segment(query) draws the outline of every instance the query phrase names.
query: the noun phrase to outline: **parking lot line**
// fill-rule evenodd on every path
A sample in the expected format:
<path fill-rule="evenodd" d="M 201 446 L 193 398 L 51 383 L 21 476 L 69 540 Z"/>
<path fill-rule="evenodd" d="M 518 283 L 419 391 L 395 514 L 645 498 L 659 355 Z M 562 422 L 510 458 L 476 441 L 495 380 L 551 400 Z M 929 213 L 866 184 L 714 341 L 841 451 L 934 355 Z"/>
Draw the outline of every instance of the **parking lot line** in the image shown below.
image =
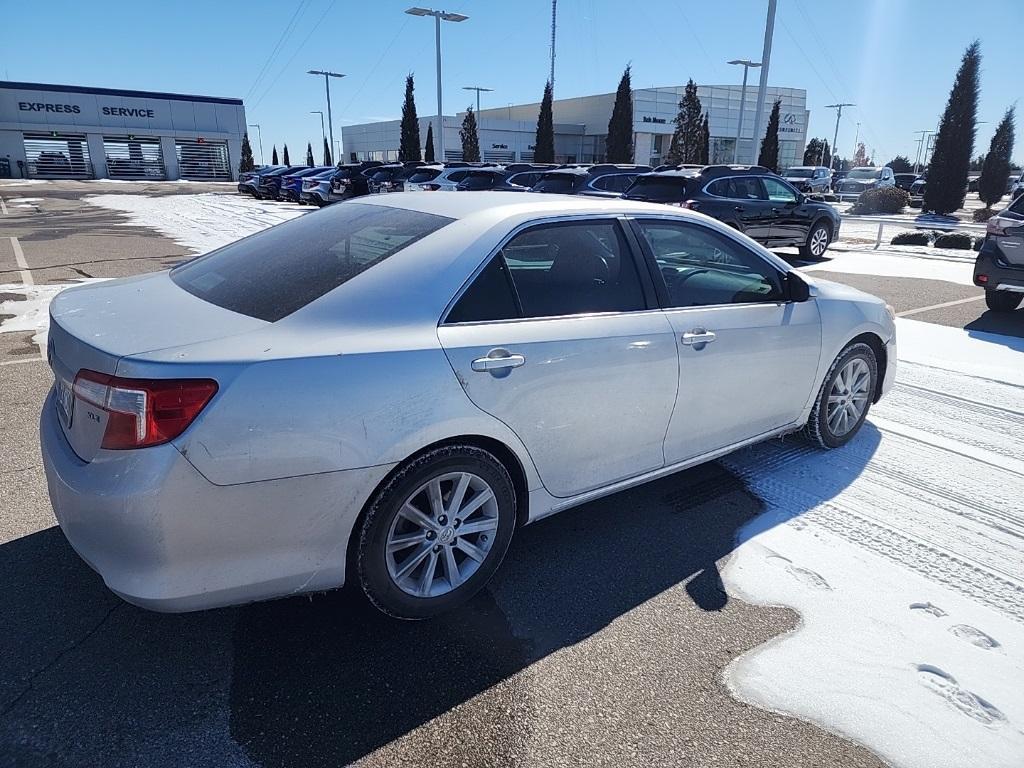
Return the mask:
<path fill-rule="evenodd" d="M 18 365 L 32 363 L 46 362 L 45 357 L 38 357 L 40 358 L 32 357 L 34 358 L 12 360 L 4 361 L 0 361 L 0 366 Z"/>
<path fill-rule="evenodd" d="M 4 201 L 2 197 L 0 197 L 0 212 L 1 210 L 3 215 L 7 215 L 8 214 L 8 210 Z"/>
<path fill-rule="evenodd" d="M 15 259 L 20 272 L 21 279 L 24 285 L 29 286 L 34 285 L 34 280 L 32 276 L 19 241 L 16 236 L 10 236 L 11 244 L 15 255 Z"/>
<path fill-rule="evenodd" d="M 973 297 L 945 302 L 918 308 L 897 313 L 897 317 L 905 317 L 926 312 L 931 310 L 949 307 L 981 300 L 985 298 L 985 295 Z"/>

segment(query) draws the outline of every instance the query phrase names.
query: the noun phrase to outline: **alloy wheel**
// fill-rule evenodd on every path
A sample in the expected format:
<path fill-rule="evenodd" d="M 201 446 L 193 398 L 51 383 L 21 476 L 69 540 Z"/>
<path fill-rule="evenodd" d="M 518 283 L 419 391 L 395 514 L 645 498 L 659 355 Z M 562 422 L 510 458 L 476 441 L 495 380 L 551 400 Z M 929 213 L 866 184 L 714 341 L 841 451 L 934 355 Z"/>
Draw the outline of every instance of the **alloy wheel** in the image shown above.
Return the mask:
<path fill-rule="evenodd" d="M 829 429 L 837 438 L 847 434 L 856 426 L 867 407 L 870 395 L 871 375 L 869 367 L 863 359 L 856 357 L 845 364 L 835 378 L 829 393 L 826 416 Z"/>
<path fill-rule="evenodd" d="M 388 573 L 394 584 L 405 593 L 415 597 L 430 598 L 448 594 L 473 576 L 487 557 L 496 538 L 499 511 L 496 496 L 489 484 L 476 474 L 465 472 L 454 472 L 440 475 L 425 482 L 403 502 L 388 531 L 385 556 Z"/>
<path fill-rule="evenodd" d="M 819 226 L 812 232 L 809 248 L 812 255 L 817 258 L 822 256 L 827 249 L 829 236 L 827 230 L 824 226 Z"/>

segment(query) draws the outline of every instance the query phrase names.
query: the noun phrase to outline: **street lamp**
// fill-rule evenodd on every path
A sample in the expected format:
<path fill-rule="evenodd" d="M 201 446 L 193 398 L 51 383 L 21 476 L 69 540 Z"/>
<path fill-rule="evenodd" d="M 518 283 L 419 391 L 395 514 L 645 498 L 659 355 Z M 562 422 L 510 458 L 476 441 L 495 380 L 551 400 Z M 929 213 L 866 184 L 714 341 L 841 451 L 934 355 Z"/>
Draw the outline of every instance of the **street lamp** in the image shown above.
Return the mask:
<path fill-rule="evenodd" d="M 332 148 L 334 144 L 330 94 L 329 81 L 331 77 L 340 78 L 344 77 L 344 74 L 327 71 L 314 70 L 310 70 L 306 73 L 313 75 L 320 75 L 324 76 L 327 102 L 327 124 Z"/>
<path fill-rule="evenodd" d="M 310 111 L 310 114 L 316 114 L 320 115 L 321 124 L 323 141 L 326 143 L 326 134 L 324 126 L 324 115 L 322 111 Z"/>
<path fill-rule="evenodd" d="M 738 152 L 742 129 L 745 107 L 745 98 L 749 68 L 757 68 L 761 67 L 761 63 L 748 60 L 732 60 L 726 63 L 733 65 L 742 65 L 744 69 L 742 85 L 739 116 L 733 162 L 734 164 L 738 164 Z"/>
<path fill-rule="evenodd" d="M 406 14 L 417 16 L 433 16 L 435 20 L 435 37 L 437 84 L 437 117 L 439 128 L 439 151 L 441 162 L 445 162 L 444 134 L 442 98 L 441 63 L 441 21 L 460 22 L 467 20 L 468 16 L 460 14 L 417 7 L 413 7 L 406 10 Z"/>
<path fill-rule="evenodd" d="M 830 169 L 834 164 L 834 162 L 838 155 L 836 144 L 838 135 L 838 129 L 843 108 L 856 105 L 852 103 L 838 103 L 836 104 L 828 105 L 824 108 L 833 108 L 837 109 L 837 114 L 833 141 L 832 146 L 832 157 L 830 160 Z"/>
<path fill-rule="evenodd" d="M 466 86 L 462 89 L 476 92 L 476 110 L 478 114 L 480 110 L 480 92 L 491 92 L 494 90 L 489 88 L 476 86 Z"/>
<path fill-rule="evenodd" d="M 248 124 L 248 127 L 254 127 L 257 129 L 260 152 L 260 164 L 264 166 L 264 160 L 262 140 L 261 133 L 260 124 Z"/>

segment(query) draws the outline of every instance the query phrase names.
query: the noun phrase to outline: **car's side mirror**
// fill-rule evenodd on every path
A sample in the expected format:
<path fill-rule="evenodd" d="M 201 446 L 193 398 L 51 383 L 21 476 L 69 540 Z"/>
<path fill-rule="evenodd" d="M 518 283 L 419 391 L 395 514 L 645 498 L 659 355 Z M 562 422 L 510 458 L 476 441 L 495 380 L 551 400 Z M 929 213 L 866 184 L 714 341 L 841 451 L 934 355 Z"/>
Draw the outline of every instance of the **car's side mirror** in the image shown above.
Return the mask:
<path fill-rule="evenodd" d="M 815 289 L 801 277 L 799 273 L 795 271 L 791 271 L 786 274 L 786 283 L 790 301 L 795 302 L 805 302 L 814 297 L 817 293 Z"/>

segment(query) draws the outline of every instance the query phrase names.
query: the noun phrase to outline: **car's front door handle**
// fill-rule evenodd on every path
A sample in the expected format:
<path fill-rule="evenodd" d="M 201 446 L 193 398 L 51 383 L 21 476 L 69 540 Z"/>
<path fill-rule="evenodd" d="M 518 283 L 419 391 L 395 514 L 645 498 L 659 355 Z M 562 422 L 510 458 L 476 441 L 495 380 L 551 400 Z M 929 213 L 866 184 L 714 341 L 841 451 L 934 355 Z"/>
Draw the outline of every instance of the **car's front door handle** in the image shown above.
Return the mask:
<path fill-rule="evenodd" d="M 683 333 L 681 337 L 681 343 L 688 346 L 693 346 L 699 349 L 708 343 L 713 342 L 716 338 L 716 333 L 701 328 L 696 328 L 689 332 Z"/>
<path fill-rule="evenodd" d="M 745 210 L 744 206 L 739 205 L 735 205 L 737 206 L 734 206 L 734 210 L 738 212 L 742 212 Z"/>
<path fill-rule="evenodd" d="M 505 350 L 492 350 L 486 357 L 478 358 L 472 361 L 471 366 L 472 370 L 476 372 L 491 372 L 505 370 L 519 367 L 525 364 L 526 360 L 524 356 L 520 354 L 509 353 Z"/>

